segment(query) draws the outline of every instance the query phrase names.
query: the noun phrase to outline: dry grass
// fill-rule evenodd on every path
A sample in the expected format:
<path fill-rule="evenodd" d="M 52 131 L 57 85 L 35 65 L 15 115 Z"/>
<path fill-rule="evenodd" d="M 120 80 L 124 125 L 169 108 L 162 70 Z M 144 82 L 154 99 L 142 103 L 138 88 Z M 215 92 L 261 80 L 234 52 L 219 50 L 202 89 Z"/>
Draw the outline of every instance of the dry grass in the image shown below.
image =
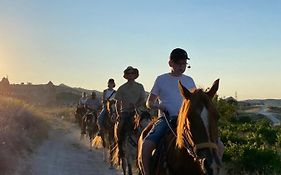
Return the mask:
<path fill-rule="evenodd" d="M 20 169 L 25 169 L 24 161 L 25 157 L 32 153 L 35 148 L 43 139 L 47 137 L 48 128 L 45 120 L 47 116 L 43 114 L 33 106 L 28 105 L 22 101 L 11 98 L 0 96 L 0 166 L 1 174 L 22 174 Z"/>

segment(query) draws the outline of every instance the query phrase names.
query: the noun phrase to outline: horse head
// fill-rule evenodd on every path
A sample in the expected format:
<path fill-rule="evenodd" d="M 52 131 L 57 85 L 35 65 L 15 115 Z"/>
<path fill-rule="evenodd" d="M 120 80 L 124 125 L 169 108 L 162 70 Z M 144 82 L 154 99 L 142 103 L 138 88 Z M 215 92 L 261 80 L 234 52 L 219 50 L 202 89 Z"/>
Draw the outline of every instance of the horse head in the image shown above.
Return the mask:
<path fill-rule="evenodd" d="M 219 78 L 213 84 L 209 91 L 205 92 L 201 89 L 198 89 L 193 92 L 191 92 L 187 89 L 179 82 L 179 88 L 183 97 L 183 102 L 179 114 L 178 118 L 177 135 L 177 146 L 180 148 L 184 148 L 189 149 L 188 152 L 193 154 L 193 156 L 196 160 L 201 162 L 202 168 L 207 175 L 218 175 L 221 164 L 218 154 L 218 149 L 217 145 L 219 137 L 218 134 L 218 124 L 219 114 L 212 102 L 212 99 L 216 93 L 218 89 L 219 83 Z"/>
<path fill-rule="evenodd" d="M 116 110 L 116 106 L 115 103 L 116 105 L 116 100 L 112 99 L 111 100 L 107 100 L 106 107 L 107 114 L 109 115 L 112 122 L 115 123 L 117 118 Z"/>
<path fill-rule="evenodd" d="M 134 129 L 139 129 L 140 132 L 152 121 L 150 113 L 147 111 L 144 111 L 140 112 L 136 112 L 136 114 L 134 120 Z"/>

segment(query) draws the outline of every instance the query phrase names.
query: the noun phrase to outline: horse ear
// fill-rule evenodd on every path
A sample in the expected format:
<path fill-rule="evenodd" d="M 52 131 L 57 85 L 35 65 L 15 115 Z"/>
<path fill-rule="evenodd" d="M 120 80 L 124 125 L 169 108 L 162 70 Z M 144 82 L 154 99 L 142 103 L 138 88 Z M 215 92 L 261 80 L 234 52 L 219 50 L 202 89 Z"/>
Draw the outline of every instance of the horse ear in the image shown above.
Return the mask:
<path fill-rule="evenodd" d="M 211 98 L 213 98 L 217 91 L 219 86 L 219 79 L 217 79 L 213 84 L 211 88 L 207 93 L 207 95 Z"/>
<path fill-rule="evenodd" d="M 186 88 L 182 85 L 181 81 L 178 81 L 178 83 L 179 89 L 183 97 L 187 99 L 190 99 L 191 95 L 191 92 Z"/>

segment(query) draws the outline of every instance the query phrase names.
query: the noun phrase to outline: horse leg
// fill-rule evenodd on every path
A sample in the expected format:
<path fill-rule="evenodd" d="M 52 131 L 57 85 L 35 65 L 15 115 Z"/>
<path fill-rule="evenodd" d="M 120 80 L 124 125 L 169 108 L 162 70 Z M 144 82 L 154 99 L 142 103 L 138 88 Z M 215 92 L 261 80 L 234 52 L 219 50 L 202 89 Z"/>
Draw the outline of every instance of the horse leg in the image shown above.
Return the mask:
<path fill-rule="evenodd" d="M 92 151 L 93 145 L 92 147 L 93 139 L 93 133 L 91 129 L 88 130 L 89 142 L 89 151 Z"/>
<path fill-rule="evenodd" d="M 90 136 L 89 145 L 89 151 L 92 151 L 92 144 L 93 140 Z"/>
<path fill-rule="evenodd" d="M 130 163 L 128 163 L 128 175 L 132 175 L 132 167 Z"/>
<path fill-rule="evenodd" d="M 126 170 L 127 167 L 126 166 L 127 162 L 126 164 L 126 160 L 123 156 L 122 161 L 122 165 L 123 175 L 127 175 Z"/>
<path fill-rule="evenodd" d="M 80 134 L 80 141 L 84 140 L 85 138 L 86 140 L 86 135 L 84 134 Z"/>
<path fill-rule="evenodd" d="M 109 158 L 110 168 L 109 166 L 110 169 L 114 168 L 113 159 L 113 151 L 112 151 L 114 147 L 113 143 L 110 143 L 109 150 Z"/>
<path fill-rule="evenodd" d="M 85 115 L 84 115 L 81 120 L 80 124 L 81 130 L 81 134 L 86 134 L 86 121 L 87 119 Z"/>
<path fill-rule="evenodd" d="M 107 150 L 104 146 L 103 151 L 103 160 L 106 164 L 107 160 Z"/>

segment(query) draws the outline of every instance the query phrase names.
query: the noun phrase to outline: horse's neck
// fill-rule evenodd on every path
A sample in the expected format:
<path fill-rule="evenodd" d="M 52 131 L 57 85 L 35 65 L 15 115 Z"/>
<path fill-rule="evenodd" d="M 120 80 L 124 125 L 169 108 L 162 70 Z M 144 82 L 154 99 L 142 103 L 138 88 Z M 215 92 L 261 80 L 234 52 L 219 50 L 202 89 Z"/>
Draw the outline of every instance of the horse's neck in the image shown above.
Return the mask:
<path fill-rule="evenodd" d="M 200 165 L 195 161 L 193 156 L 189 153 L 187 149 L 189 149 L 189 145 L 185 145 L 187 146 L 179 149 L 176 145 L 176 138 L 174 134 L 170 132 L 171 133 L 166 134 L 166 135 L 162 141 L 162 148 L 157 148 L 160 149 L 164 149 L 161 154 L 164 154 L 165 160 L 159 160 L 161 161 L 165 161 L 167 164 L 170 173 L 173 174 L 198 174 L 198 175 L 202 174 L 202 172 L 200 168 Z"/>

